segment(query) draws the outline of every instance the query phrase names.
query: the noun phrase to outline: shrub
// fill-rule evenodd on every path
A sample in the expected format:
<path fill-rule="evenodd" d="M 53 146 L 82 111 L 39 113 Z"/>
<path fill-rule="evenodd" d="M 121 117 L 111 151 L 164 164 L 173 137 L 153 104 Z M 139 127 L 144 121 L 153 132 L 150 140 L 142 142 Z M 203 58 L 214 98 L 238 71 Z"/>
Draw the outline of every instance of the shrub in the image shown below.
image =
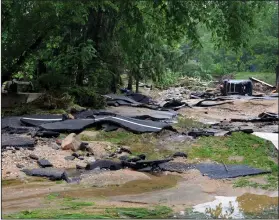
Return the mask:
<path fill-rule="evenodd" d="M 96 109 L 101 108 L 105 106 L 105 100 L 100 94 L 96 93 L 94 88 L 88 87 L 76 87 L 69 89 L 69 94 L 74 98 L 74 102 L 79 105 L 85 107 L 93 107 Z"/>

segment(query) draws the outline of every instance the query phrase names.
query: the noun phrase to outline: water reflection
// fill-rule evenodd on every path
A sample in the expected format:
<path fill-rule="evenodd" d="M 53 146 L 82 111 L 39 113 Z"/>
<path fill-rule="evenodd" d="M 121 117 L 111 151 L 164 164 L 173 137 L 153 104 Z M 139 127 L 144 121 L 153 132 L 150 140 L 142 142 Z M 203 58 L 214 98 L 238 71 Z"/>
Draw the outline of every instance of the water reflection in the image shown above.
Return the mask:
<path fill-rule="evenodd" d="M 197 205 L 193 207 L 193 211 L 203 213 L 208 216 L 212 218 L 220 218 L 224 219 L 233 218 L 239 219 L 244 218 L 246 214 L 258 214 L 271 207 L 278 206 L 278 197 L 271 197 L 264 195 L 257 195 L 246 193 L 239 197 L 232 197 L 216 196 L 214 201 Z"/>

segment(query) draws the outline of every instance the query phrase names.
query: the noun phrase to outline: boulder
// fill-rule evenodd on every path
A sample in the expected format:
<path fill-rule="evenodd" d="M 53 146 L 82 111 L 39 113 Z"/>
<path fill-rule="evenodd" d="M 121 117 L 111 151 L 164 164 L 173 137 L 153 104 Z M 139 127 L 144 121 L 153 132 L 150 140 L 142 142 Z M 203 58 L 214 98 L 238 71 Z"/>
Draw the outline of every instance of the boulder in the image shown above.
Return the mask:
<path fill-rule="evenodd" d="M 108 151 L 107 153 L 106 149 L 108 145 L 106 142 L 99 142 L 95 141 L 93 142 L 93 141 L 88 143 L 90 144 L 87 147 L 87 151 L 94 155 L 96 159 L 99 159 L 104 158 L 108 156 Z"/>
<path fill-rule="evenodd" d="M 80 149 L 81 143 L 80 141 L 76 139 L 76 134 L 74 133 L 70 133 L 72 134 L 69 134 L 66 138 L 62 140 L 61 146 L 62 150 L 69 150 L 76 151 Z"/>

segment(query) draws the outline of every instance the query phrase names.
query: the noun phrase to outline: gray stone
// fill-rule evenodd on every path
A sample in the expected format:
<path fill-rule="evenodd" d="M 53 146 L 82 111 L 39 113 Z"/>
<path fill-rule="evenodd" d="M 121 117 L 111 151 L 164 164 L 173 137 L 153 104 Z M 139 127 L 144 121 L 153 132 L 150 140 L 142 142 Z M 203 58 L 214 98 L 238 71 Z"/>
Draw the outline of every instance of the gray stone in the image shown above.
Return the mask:
<path fill-rule="evenodd" d="M 66 160 L 74 160 L 75 158 L 75 156 L 67 156 L 63 158 Z"/>
<path fill-rule="evenodd" d="M 41 159 L 36 162 L 40 165 L 39 166 L 44 168 L 47 167 L 52 167 L 53 166 L 48 160 L 44 159 Z"/>

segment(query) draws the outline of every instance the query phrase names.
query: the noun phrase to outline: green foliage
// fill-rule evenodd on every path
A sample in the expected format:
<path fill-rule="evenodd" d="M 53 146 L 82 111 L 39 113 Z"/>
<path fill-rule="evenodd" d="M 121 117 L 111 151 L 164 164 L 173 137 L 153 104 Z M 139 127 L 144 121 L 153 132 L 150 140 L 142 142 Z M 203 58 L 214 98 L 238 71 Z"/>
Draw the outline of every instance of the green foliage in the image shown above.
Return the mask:
<path fill-rule="evenodd" d="M 267 3 L 260 1 L 249 2 L 233 1 L 129 1 L 69 1 L 65 2 L 57 1 L 48 2 L 44 1 L 4 0 L 2 4 L 2 46 L 3 50 L 2 69 L 2 81 L 12 76 L 40 81 L 39 85 L 48 90 L 61 89 L 61 85 L 84 87 L 82 86 L 92 87 L 94 92 L 102 94 L 117 90 L 121 85 L 120 74 L 127 73 L 137 81 L 144 79 L 153 79 L 155 83 L 160 83 L 164 86 L 169 85 L 179 75 L 198 75 L 202 77 L 206 77 L 212 65 L 208 62 L 195 71 L 186 65 L 193 54 L 194 49 L 201 46 L 201 36 L 199 30 L 202 24 L 208 31 L 213 45 L 221 46 L 236 50 L 246 45 L 250 41 L 251 31 L 256 25 L 256 18 Z M 94 95 L 87 92 L 76 92 L 81 94 L 85 93 L 94 100 L 77 100 L 81 102 L 96 104 Z M 265 60 L 261 65 L 273 65 L 274 61 Z M 269 39 L 269 48 L 273 47 L 275 40 Z M 273 28 L 265 30 L 274 36 Z M 272 26 L 277 27 L 273 21 Z M 272 10 L 267 14 L 273 14 Z"/>
<path fill-rule="evenodd" d="M 101 108 L 105 106 L 105 101 L 103 97 L 95 92 L 93 88 L 87 87 L 74 87 L 76 88 L 72 88 L 69 90 L 69 94 L 73 96 L 75 99 L 75 103 L 76 103 L 81 106 L 89 107 L 93 107 L 96 109 Z"/>
<path fill-rule="evenodd" d="M 249 77 L 254 77 L 258 79 L 263 81 L 272 85 L 275 85 L 276 79 L 276 74 L 273 72 L 266 72 L 268 73 L 260 72 L 237 72 L 235 76 L 235 79 L 249 79 Z"/>
<path fill-rule="evenodd" d="M 70 83 L 67 76 L 60 74 L 48 73 L 50 74 L 44 74 L 39 77 L 37 81 L 38 81 L 38 84 L 39 88 L 46 89 L 44 90 L 51 91 L 55 90 L 57 91 L 62 89 Z"/>

